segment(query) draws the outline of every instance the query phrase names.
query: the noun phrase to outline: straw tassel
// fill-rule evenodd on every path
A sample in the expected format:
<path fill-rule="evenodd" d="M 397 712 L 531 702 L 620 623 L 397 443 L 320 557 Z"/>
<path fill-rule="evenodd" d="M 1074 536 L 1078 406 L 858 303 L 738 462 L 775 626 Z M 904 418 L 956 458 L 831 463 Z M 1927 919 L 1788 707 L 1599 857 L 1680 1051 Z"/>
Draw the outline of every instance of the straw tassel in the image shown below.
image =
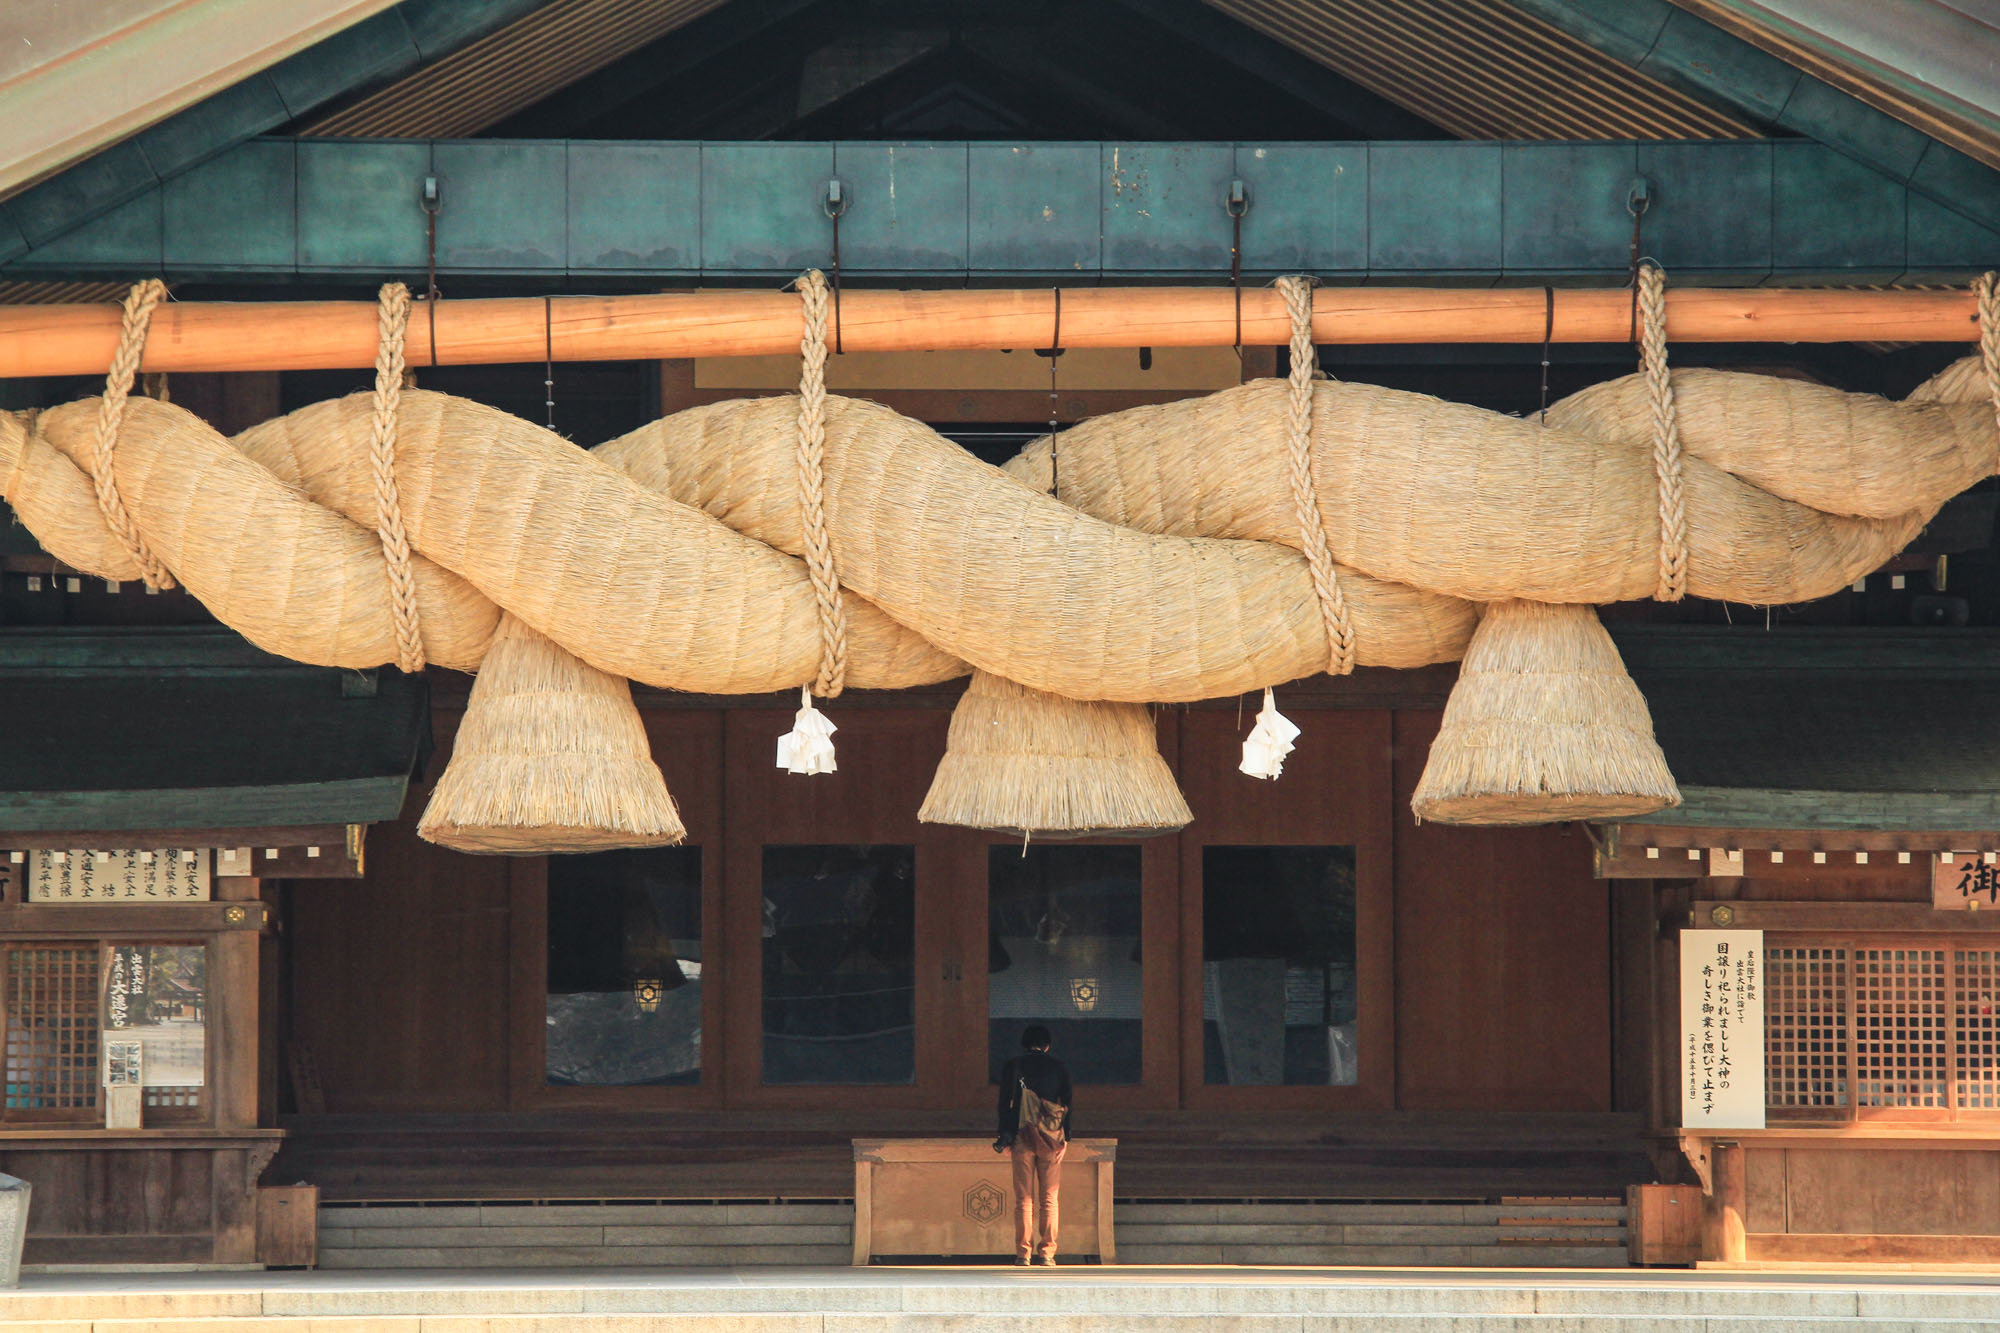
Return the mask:
<path fill-rule="evenodd" d="M 791 773 L 812 775 L 836 772 L 837 767 L 834 746 L 831 738 L 837 727 L 813 706 L 809 686 L 801 686 L 801 708 L 796 712 L 794 728 L 779 738 L 777 745 L 777 766 Z"/>
<path fill-rule="evenodd" d="M 1275 779 L 1281 775 L 1284 760 L 1292 751 L 1301 730 L 1277 710 L 1273 689 L 1266 687 L 1262 704 L 1251 731 L 1243 744 L 1243 756 L 1238 768 L 1245 774 L 1262 779 Z"/>
<path fill-rule="evenodd" d="M 588 851 L 677 844 L 686 833 L 651 750 L 626 680 L 588 666 L 510 615 L 503 618 L 475 681 L 448 764 L 419 823 L 419 835 L 440 845 L 468 852 L 515 854 Z"/>
<path fill-rule="evenodd" d="M 976 670 L 952 717 L 945 754 L 917 817 L 924 822 L 1045 836 L 1144 835 L 1178 830 L 1193 817 L 1158 749 L 1153 719 L 1145 705 L 1079 701 L 1035 690 L 990 673 Z"/>
<path fill-rule="evenodd" d="M 1418 817 L 1451 824 L 1509 825 L 1634 816 L 1681 804 L 1680 794 L 1654 735 L 1646 703 L 1592 608 L 1515 600 L 1489 604 L 1473 637 L 1411 803 Z"/>

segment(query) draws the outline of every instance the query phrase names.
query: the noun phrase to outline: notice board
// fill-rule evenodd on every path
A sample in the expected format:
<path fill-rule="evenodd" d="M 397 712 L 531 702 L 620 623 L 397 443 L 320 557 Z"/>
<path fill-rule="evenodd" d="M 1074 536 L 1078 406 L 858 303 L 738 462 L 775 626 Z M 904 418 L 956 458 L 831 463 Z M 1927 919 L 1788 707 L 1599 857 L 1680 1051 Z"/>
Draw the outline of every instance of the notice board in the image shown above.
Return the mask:
<path fill-rule="evenodd" d="M 1761 930 L 1689 930 L 1680 933 L 1682 1126 L 1688 1129 L 1745 1129 L 1765 1127 L 1765 1079 L 1764 942 Z"/>

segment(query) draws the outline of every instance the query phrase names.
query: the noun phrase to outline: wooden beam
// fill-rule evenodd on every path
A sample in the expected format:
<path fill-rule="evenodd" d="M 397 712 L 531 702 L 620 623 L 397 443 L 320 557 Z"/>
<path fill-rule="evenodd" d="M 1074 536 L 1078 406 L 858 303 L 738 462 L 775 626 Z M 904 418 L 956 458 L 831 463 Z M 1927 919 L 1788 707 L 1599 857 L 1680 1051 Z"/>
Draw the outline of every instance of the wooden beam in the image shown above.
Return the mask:
<path fill-rule="evenodd" d="M 1704 928 L 1713 924 L 1711 913 L 1718 906 L 1729 908 L 1730 928 L 1779 932 L 1844 933 L 1914 932 L 1938 934 L 2000 933 L 2000 911 L 1937 910 L 1922 902 L 1839 902 L 1730 900 L 1726 902 L 1702 900 L 1691 904 L 1694 921 Z"/>
<path fill-rule="evenodd" d="M 406 351 L 411 365 L 538 363 L 551 351 L 558 362 L 795 354 L 801 335 L 800 299 L 782 291 L 716 291 L 621 296 L 445 300 L 433 312 L 418 303 Z M 1551 333 L 1542 289 L 1323 288 L 1316 297 L 1315 338 L 1326 344 L 1532 343 L 1621 343 L 1631 338 L 1631 296 L 1624 290 L 1556 291 Z M 1684 288 L 1668 293 L 1667 334 L 1675 342 L 1839 341 L 1970 342 L 1978 335 L 1974 297 L 1963 291 Z M 157 309 L 141 369 L 148 371 L 232 371 L 366 368 L 376 360 L 377 312 L 374 302 L 173 303 Z M 1240 330 L 1235 295 L 1227 288 L 1099 288 L 1063 291 L 1059 338 L 1065 347 L 1214 347 L 1285 342 L 1290 332 L 1282 296 L 1272 288 L 1243 291 Z M 844 295 L 843 341 L 848 352 L 1030 348 L 1049 345 L 1055 334 L 1055 296 L 1049 289 L 923 291 L 850 290 Z M 104 373 L 117 346 L 120 313 L 109 304 L 0 307 L 0 378 Z"/>

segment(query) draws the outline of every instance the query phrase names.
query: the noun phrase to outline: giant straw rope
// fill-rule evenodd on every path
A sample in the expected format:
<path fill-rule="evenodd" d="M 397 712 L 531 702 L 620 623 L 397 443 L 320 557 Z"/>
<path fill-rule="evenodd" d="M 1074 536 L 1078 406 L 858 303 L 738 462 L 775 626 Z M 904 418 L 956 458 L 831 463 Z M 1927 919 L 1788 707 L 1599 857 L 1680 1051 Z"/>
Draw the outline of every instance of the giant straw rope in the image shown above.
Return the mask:
<path fill-rule="evenodd" d="M 1712 370 L 1670 371 L 1650 313 L 1642 373 L 1590 387 L 1528 421 L 1413 393 L 1314 378 L 1309 340 L 1286 380 L 1086 420 L 1062 436 L 1062 499 L 1049 496 L 1050 444 L 1033 444 L 1001 471 L 882 405 L 824 394 L 824 284 L 802 283 L 803 395 L 688 409 L 586 452 L 533 423 L 459 398 L 401 387 L 389 368 L 402 317 L 385 306 L 383 367 L 376 393 L 314 404 L 227 439 L 178 406 L 128 395 L 149 301 L 137 292 L 104 399 L 0 418 L 0 491 L 51 555 L 94 576 L 180 581 L 222 620 L 268 651 L 318 665 L 477 668 L 503 610 L 598 670 L 660 687 L 721 694 L 918 686 L 979 668 L 1033 689 L 1081 700 L 1180 701 L 1232 694 L 1352 665 L 1413 666 L 1459 658 L 1485 602 L 1581 603 L 1689 595 L 1766 605 L 1836 592 L 1901 549 L 1946 499 L 1993 472 L 2000 450 L 2000 298 L 1982 284 L 1982 354 L 1901 403 L 1794 380 Z M 1309 286 L 1285 285 L 1294 313 L 1311 311 Z M 1647 278 L 1639 299 L 1657 311 L 1657 278 Z"/>

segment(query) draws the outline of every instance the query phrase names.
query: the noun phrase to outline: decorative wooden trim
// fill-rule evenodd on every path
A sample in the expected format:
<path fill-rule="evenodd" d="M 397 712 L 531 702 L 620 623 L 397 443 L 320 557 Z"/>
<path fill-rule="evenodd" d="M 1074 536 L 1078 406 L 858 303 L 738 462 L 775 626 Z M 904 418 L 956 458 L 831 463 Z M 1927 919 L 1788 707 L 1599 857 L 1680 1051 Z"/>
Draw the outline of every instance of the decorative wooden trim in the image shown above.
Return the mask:
<path fill-rule="evenodd" d="M 262 931 L 268 923 L 269 907 L 260 901 L 215 901 L 186 903 L 0 904 L 0 934 L 8 937 L 59 936 L 112 940 L 164 932 L 179 935 Z"/>
<path fill-rule="evenodd" d="M 1945 937 L 2000 933 L 2000 911 L 1935 910 L 1925 903 L 1698 900 L 1691 905 L 1691 926 L 1706 928 L 1714 923 L 1712 914 L 1716 908 L 1728 908 L 1731 928 L 1823 936 L 1918 932 Z"/>

